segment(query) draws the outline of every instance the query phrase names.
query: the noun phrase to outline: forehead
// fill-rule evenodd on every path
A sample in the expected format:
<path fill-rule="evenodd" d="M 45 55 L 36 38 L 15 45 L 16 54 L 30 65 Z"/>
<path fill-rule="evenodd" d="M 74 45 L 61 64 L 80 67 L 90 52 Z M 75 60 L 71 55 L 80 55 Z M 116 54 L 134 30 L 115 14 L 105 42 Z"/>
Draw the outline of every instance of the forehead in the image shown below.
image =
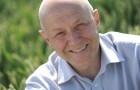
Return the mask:
<path fill-rule="evenodd" d="M 72 23 L 73 22 L 77 21 L 77 19 L 87 20 L 89 17 L 89 12 L 85 9 L 87 8 L 84 8 L 80 5 L 75 4 L 71 4 L 67 3 L 68 4 L 59 4 L 55 6 L 48 10 L 46 16 L 44 20 L 46 26 L 47 24 L 47 27 L 51 27 L 51 25 L 56 24 L 58 24 L 62 22 L 66 22 L 68 21 Z"/>

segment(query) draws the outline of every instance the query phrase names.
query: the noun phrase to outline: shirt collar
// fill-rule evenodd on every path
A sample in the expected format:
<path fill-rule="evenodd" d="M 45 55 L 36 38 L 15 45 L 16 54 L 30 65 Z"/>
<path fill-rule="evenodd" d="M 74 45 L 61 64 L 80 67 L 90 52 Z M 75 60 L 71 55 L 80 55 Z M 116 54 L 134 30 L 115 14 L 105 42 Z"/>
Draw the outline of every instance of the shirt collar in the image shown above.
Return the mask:
<path fill-rule="evenodd" d="M 124 58 L 119 54 L 115 48 L 115 47 L 111 40 L 106 37 L 102 37 L 104 38 L 100 37 L 100 41 L 101 51 L 101 60 L 103 60 L 105 64 L 114 63 L 116 63 L 124 61 Z"/>
<path fill-rule="evenodd" d="M 119 54 L 115 48 L 115 47 L 111 40 L 106 37 L 100 35 L 100 40 L 101 54 L 101 67 L 99 72 L 97 76 L 101 75 L 106 69 L 106 66 L 109 64 L 113 63 L 117 63 L 125 61 L 125 59 Z"/>
<path fill-rule="evenodd" d="M 58 66 L 58 84 L 61 84 L 66 82 L 72 78 L 72 77 L 76 75 L 76 73 L 66 61 L 61 58 L 60 58 Z"/>

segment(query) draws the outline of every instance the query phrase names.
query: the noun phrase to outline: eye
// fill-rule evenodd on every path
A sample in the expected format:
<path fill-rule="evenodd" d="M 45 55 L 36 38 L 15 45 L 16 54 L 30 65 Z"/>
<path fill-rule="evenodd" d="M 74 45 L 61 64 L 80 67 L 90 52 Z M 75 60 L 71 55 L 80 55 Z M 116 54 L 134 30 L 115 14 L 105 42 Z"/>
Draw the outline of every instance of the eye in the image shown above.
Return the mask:
<path fill-rule="evenodd" d="M 65 34 L 63 32 L 59 32 L 59 33 L 56 34 L 58 35 Z"/>
<path fill-rule="evenodd" d="M 75 27 L 77 30 L 82 30 L 86 27 L 86 23 L 81 23 L 79 24 Z"/>
<path fill-rule="evenodd" d="M 65 33 L 63 32 L 59 32 L 54 36 L 56 37 L 60 37 L 65 35 Z"/>
<path fill-rule="evenodd" d="M 83 23 L 82 23 L 81 23 L 76 26 L 78 27 L 83 25 Z"/>

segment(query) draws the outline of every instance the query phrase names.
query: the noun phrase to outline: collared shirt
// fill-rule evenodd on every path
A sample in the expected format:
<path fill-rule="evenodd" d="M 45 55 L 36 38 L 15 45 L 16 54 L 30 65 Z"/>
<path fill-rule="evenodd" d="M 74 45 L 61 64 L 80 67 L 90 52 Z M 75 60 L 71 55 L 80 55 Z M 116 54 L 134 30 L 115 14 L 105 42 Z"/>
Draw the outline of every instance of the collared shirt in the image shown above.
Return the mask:
<path fill-rule="evenodd" d="M 101 66 L 100 70 L 94 80 L 92 82 L 90 79 L 81 76 L 74 71 L 67 62 L 60 57 L 59 56 L 56 52 L 53 52 L 50 56 L 47 63 L 46 63 L 42 65 L 27 79 L 26 84 L 26 90 L 140 90 L 140 36 L 124 34 L 120 33 L 112 32 L 111 32 L 104 34 L 100 34 L 101 57 Z"/>

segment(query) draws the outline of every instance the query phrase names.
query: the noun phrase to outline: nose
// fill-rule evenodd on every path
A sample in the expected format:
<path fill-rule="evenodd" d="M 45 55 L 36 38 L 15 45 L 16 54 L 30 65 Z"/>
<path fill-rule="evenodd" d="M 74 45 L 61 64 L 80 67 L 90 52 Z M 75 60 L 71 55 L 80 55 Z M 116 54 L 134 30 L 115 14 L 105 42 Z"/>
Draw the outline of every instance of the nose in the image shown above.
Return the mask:
<path fill-rule="evenodd" d="M 68 43 L 73 46 L 77 46 L 76 45 L 80 44 L 81 40 L 80 35 L 78 33 L 74 32 L 70 32 L 67 38 L 68 39 Z"/>

